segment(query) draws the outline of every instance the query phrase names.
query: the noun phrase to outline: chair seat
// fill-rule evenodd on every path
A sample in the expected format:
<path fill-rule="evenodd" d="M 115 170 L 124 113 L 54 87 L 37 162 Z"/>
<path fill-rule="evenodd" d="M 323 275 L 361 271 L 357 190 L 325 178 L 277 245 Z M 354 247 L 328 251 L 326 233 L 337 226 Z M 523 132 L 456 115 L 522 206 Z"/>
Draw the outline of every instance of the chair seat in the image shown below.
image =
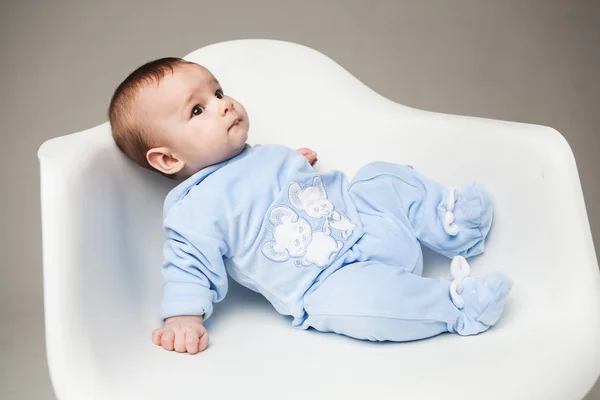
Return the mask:
<path fill-rule="evenodd" d="M 502 270 L 516 282 L 500 323 L 484 334 L 468 337 L 448 334 L 411 343 L 373 343 L 291 327 L 291 318 L 280 315 L 263 297 L 233 283 L 225 301 L 216 305 L 214 315 L 206 323 L 211 339 L 208 350 L 196 356 L 165 351 L 151 344 L 151 330 L 159 326 L 158 309 L 161 291 L 162 201 L 175 182 L 137 167 L 120 153 L 111 139 L 109 123 L 45 142 L 40 148 L 46 336 L 49 367 L 56 394 L 59 400 L 207 398 L 318 399 L 344 398 L 405 399 L 581 399 L 600 374 L 600 277 L 574 156 L 561 134 L 548 127 L 422 111 L 397 104 L 375 93 L 322 53 L 296 44 L 266 40 L 244 40 L 215 44 L 198 50 L 185 57 L 209 67 L 227 92 L 246 106 L 251 120 L 249 143 L 281 143 L 293 148 L 310 147 L 319 153 L 318 171 L 339 169 L 351 177 L 363 164 L 377 160 L 413 165 L 418 171 L 446 185 L 459 187 L 473 181 L 483 183 L 495 200 L 495 221 L 483 255 L 470 260 L 473 276 Z M 450 278 L 449 259 L 425 251 L 425 275 Z"/>

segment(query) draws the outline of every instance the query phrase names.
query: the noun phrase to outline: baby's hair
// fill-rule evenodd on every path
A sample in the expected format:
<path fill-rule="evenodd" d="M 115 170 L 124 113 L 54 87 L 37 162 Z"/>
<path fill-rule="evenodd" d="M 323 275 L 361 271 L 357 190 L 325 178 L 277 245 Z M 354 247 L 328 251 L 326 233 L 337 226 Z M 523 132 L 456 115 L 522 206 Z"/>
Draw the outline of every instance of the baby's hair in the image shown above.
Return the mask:
<path fill-rule="evenodd" d="M 134 105 L 140 88 L 145 85 L 152 84 L 159 84 L 167 72 L 173 73 L 175 67 L 192 63 L 180 58 L 166 57 L 149 62 L 141 66 L 131 73 L 117 88 L 112 97 L 108 111 L 110 124 L 113 138 L 117 146 L 131 159 L 144 168 L 159 172 L 167 177 L 174 178 L 174 176 L 165 174 L 153 168 L 148 162 L 146 156 L 148 150 L 159 145 L 154 138 L 148 131 L 148 126 L 141 123 L 141 116 L 136 113 Z"/>

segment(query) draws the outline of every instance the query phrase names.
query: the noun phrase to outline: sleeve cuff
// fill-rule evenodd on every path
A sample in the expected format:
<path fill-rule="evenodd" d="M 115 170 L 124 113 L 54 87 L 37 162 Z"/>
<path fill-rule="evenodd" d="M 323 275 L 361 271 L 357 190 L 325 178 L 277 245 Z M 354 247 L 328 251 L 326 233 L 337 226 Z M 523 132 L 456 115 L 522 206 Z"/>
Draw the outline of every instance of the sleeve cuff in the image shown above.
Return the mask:
<path fill-rule="evenodd" d="M 163 298 L 160 309 L 160 315 L 163 320 L 172 316 L 191 315 L 204 316 L 203 321 L 207 320 L 211 315 L 213 311 L 213 293 L 208 289 L 197 285 L 183 284 L 166 284 L 163 288 Z"/>

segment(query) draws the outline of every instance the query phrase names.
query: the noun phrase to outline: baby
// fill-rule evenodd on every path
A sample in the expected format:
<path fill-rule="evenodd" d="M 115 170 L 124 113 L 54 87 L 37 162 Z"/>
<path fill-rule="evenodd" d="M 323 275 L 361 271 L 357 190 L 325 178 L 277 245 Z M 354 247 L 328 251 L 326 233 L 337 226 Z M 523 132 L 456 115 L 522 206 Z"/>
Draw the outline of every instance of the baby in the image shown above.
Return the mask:
<path fill-rule="evenodd" d="M 228 276 L 248 288 L 264 295 L 280 314 L 293 316 L 293 326 L 375 341 L 408 341 L 431 337 L 446 332 L 471 335 L 486 331 L 498 321 L 513 282 L 501 273 L 471 278 L 465 257 L 481 254 L 492 222 L 491 199 L 482 187 L 474 183 L 460 190 L 448 189 L 405 166 L 380 162 L 365 165 L 350 183 L 340 171 L 318 174 L 312 167 L 317 160 L 317 154 L 308 148 L 295 151 L 279 145 L 248 146 L 249 120 L 243 105 L 225 94 L 217 79 L 203 66 L 175 58 L 164 58 L 145 64 L 128 76 L 114 92 L 109 111 L 113 138 L 120 149 L 139 165 L 183 181 L 166 196 L 163 215 L 164 233 L 163 295 L 160 313 L 165 326 L 152 332 L 152 341 L 167 350 L 194 354 L 207 348 L 208 335 L 202 323 L 212 315 L 214 302 L 222 301 L 228 290 Z M 440 280 L 423 277 L 422 244 L 450 258 L 453 280 Z"/>

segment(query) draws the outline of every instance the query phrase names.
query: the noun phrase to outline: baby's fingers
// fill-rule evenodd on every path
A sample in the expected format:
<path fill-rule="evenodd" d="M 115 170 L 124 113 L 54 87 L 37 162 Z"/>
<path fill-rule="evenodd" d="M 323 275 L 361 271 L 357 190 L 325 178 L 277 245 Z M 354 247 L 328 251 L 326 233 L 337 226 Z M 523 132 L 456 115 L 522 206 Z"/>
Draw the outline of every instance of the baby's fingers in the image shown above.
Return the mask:
<path fill-rule="evenodd" d="M 182 329 L 177 329 L 175 333 L 174 346 L 174 350 L 178 352 L 178 353 L 182 353 L 186 352 L 186 338 L 185 331 Z"/>
<path fill-rule="evenodd" d="M 155 329 L 152 333 L 152 342 L 156 345 L 160 346 L 161 344 L 161 339 L 164 331 L 163 328 L 158 328 L 160 329 Z"/>
<path fill-rule="evenodd" d="M 174 349 L 174 341 L 175 335 L 173 331 L 172 330 L 168 330 L 163 332 L 161 340 L 161 344 L 164 349 L 169 351 L 173 351 Z"/>
<path fill-rule="evenodd" d="M 203 329 L 200 335 L 198 348 L 199 352 L 200 352 L 204 351 L 207 347 L 208 346 L 209 338 L 207 330 L 203 327 Z"/>
<path fill-rule="evenodd" d="M 195 354 L 199 352 L 199 334 L 196 330 L 192 328 L 188 328 L 185 333 L 185 347 L 186 349 L 189 354 Z"/>

